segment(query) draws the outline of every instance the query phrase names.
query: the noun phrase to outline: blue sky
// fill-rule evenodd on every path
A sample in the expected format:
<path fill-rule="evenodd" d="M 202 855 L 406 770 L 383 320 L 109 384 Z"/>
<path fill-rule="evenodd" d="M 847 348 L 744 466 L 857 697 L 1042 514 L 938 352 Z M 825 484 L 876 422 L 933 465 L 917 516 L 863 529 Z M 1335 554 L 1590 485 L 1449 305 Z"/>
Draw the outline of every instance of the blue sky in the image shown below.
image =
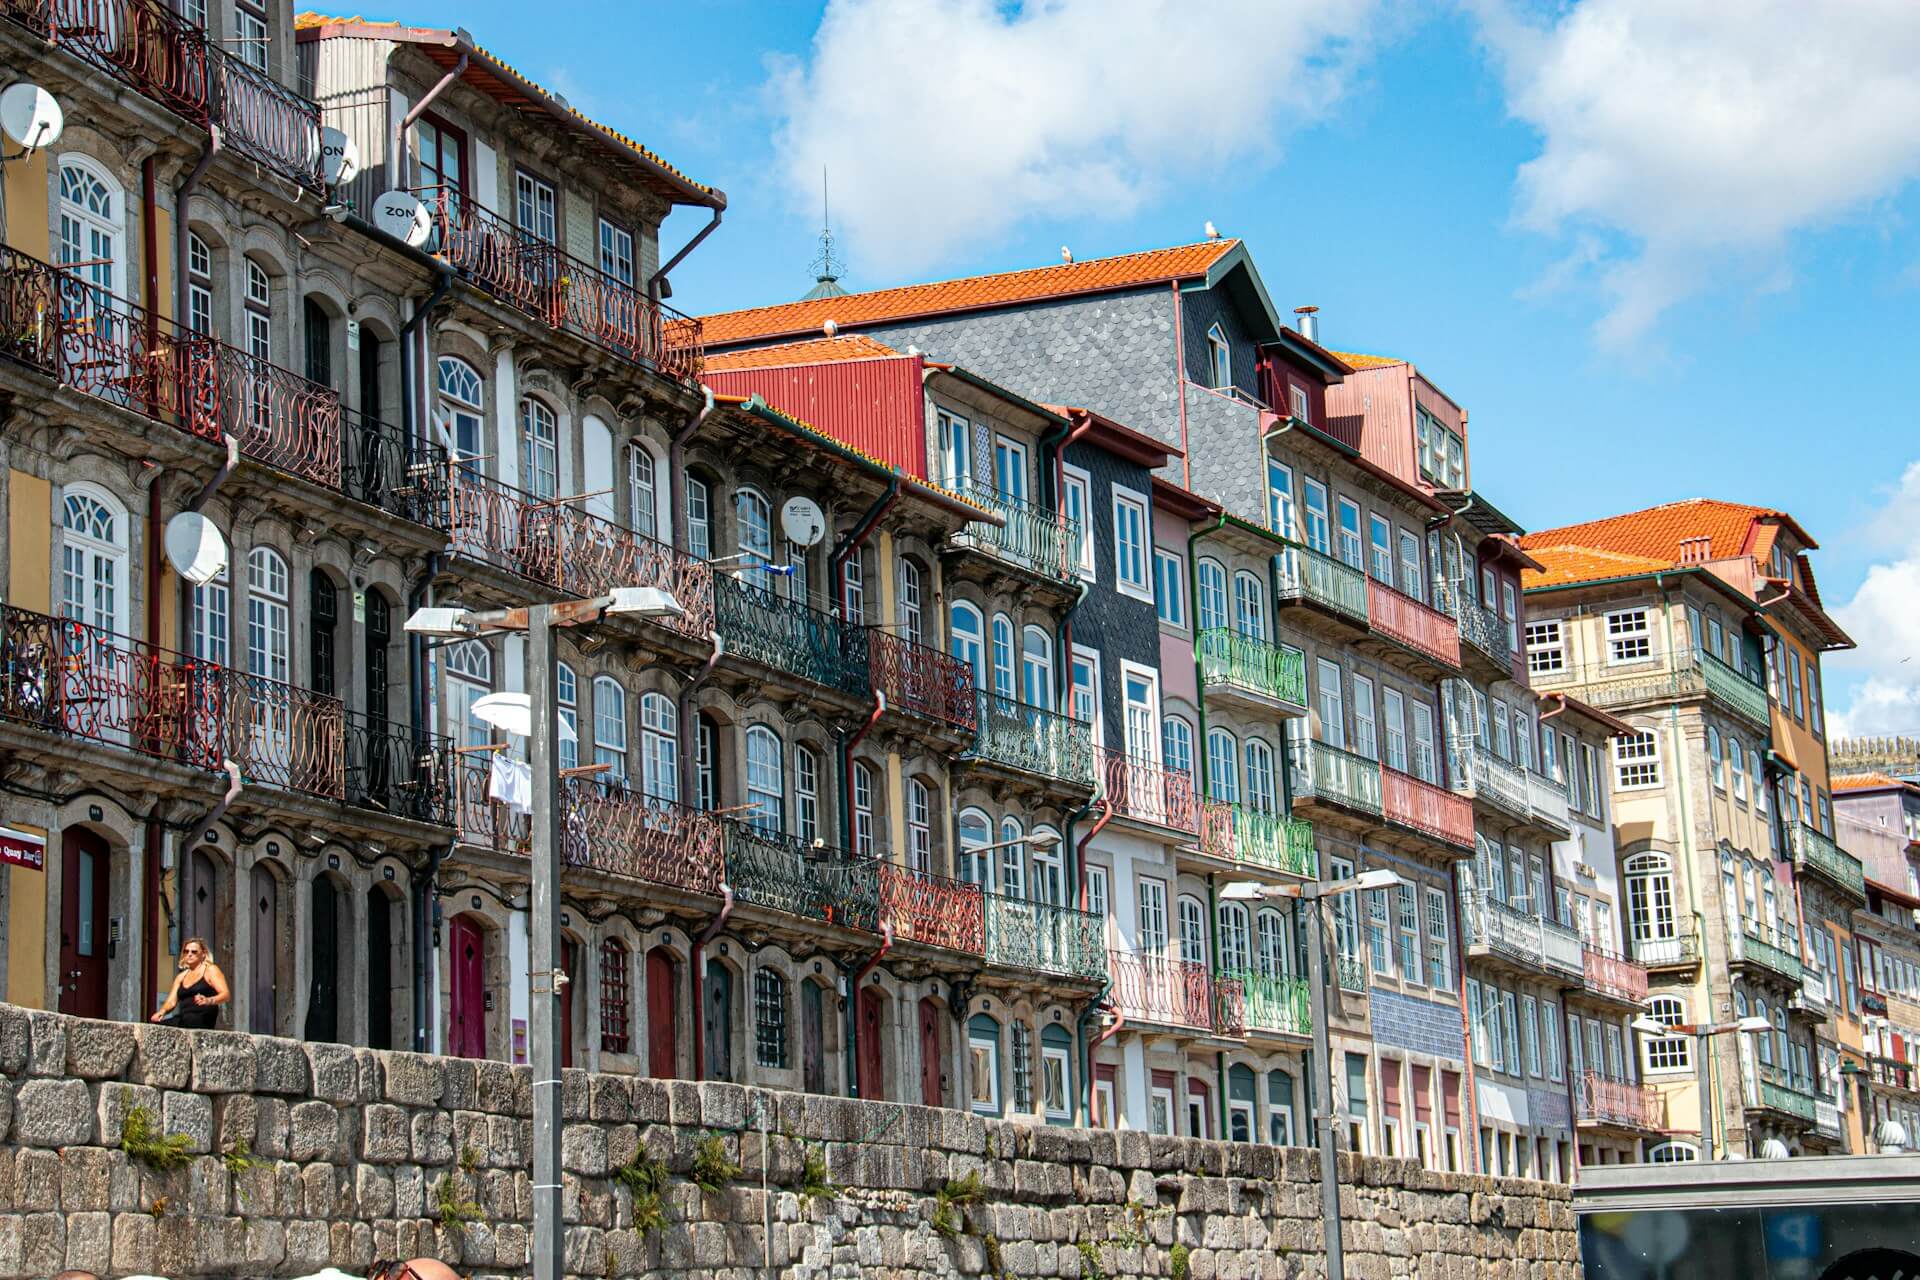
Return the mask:
<path fill-rule="evenodd" d="M 424 3 L 406 21 L 468 27 L 480 42 L 730 197 L 724 226 L 675 273 L 675 304 L 696 313 L 791 299 L 808 288 L 819 223 L 818 163 L 831 164 L 844 282 L 853 289 L 1056 262 L 1063 243 L 1083 258 L 1199 239 L 1206 221 L 1247 240 L 1277 305 L 1318 304 L 1329 345 L 1409 357 L 1471 411 L 1475 485 L 1526 526 L 1539 528 L 1694 495 L 1784 506 L 1819 538 L 1822 592 L 1862 640 L 1862 653 L 1829 665 L 1830 700 L 1854 730 L 1920 732 L 1920 687 L 1908 683 L 1907 638 L 1920 623 L 1920 472 L 1910 481 L 1919 329 L 1920 7 L 1900 0 L 1834 0 L 1825 20 L 1786 0 L 1745 0 L 1737 33 L 1713 0 L 1464 0 L 1458 5 L 1217 0 L 1209 28 L 1158 0 L 1057 0 L 1041 9 L 1010 2 L 717 0 L 697 5 L 601 5 L 593 22 L 555 24 L 550 6 Z M 699 223 L 684 212 L 668 222 L 669 253 Z"/>

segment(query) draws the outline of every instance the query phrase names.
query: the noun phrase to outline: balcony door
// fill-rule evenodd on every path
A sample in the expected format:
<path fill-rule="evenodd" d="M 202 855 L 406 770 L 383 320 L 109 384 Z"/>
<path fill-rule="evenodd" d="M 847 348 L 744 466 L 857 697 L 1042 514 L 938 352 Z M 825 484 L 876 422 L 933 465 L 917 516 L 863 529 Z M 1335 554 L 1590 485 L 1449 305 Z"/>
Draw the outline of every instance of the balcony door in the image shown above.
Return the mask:
<path fill-rule="evenodd" d="M 938 1107 L 944 1105 L 942 1081 L 944 1060 L 942 1048 L 940 1006 L 930 998 L 923 998 L 918 1006 L 922 1104 L 929 1107 Z"/>
<path fill-rule="evenodd" d="M 995 440 L 994 473 L 996 488 L 1003 494 L 1018 501 L 1025 501 L 1028 494 L 1027 467 L 1027 450 L 1024 444 L 1004 436 L 997 436 Z"/>
<path fill-rule="evenodd" d="M 62 342 L 70 365 L 85 370 L 85 389 L 125 402 L 126 396 L 115 375 L 126 372 L 129 338 L 121 300 L 125 296 L 124 229 L 124 193 L 106 171 L 84 157 L 71 156 L 61 159 L 59 177 L 57 265 L 65 269 L 70 283 L 63 283 L 61 304 L 68 331 Z"/>
<path fill-rule="evenodd" d="M 104 838 L 91 830 L 73 826 L 62 833 L 62 877 L 59 1012 L 85 1017 L 105 1019 L 108 1015 L 108 892 L 112 851 Z"/>

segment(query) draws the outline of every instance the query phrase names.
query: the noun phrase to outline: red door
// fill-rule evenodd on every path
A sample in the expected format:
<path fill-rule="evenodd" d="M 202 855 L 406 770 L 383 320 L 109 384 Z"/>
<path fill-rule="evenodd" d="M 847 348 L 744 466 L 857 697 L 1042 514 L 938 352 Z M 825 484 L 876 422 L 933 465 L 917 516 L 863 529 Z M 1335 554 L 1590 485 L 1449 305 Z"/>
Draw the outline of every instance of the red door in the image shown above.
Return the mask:
<path fill-rule="evenodd" d="M 449 929 L 451 952 L 451 1041 L 448 1051 L 457 1057 L 485 1058 L 487 1037 L 484 974 L 484 936 L 480 927 L 467 916 L 454 916 Z"/>
<path fill-rule="evenodd" d="M 935 1107 L 943 1105 L 942 1079 L 944 1071 L 939 1022 L 940 1008 L 931 998 L 923 998 L 919 1005 L 919 1024 L 922 1100 L 925 1106 Z"/>
<path fill-rule="evenodd" d="M 883 994 L 876 988 L 868 987 L 861 990 L 858 1008 L 858 1044 L 857 1079 L 860 1098 L 876 1100 L 882 1098 L 882 1072 Z"/>
<path fill-rule="evenodd" d="M 657 947 L 647 954 L 646 962 L 649 1056 L 649 1074 L 656 1078 L 676 1078 L 678 1074 L 676 1000 L 676 968 L 672 955 L 664 948 Z"/>
<path fill-rule="evenodd" d="M 110 849 L 104 838 L 85 828 L 69 828 L 62 834 L 62 893 L 59 1012 L 104 1019 L 108 1011 L 108 931 L 107 915 Z"/>
<path fill-rule="evenodd" d="M 574 1064 L 575 1021 L 574 979 L 583 971 L 580 962 L 580 943 L 571 939 L 563 939 L 561 965 L 569 981 L 561 985 L 560 1006 L 561 1044 L 561 1067 L 570 1069 Z"/>

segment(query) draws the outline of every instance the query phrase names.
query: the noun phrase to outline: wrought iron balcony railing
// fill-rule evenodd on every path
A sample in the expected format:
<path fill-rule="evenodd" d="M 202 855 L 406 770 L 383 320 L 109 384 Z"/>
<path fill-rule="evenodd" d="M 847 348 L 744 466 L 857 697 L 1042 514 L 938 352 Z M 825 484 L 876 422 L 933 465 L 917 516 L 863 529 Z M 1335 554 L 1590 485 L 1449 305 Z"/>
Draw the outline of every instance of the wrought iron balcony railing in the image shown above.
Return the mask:
<path fill-rule="evenodd" d="M 1823 1021 L 1834 1011 L 1826 986 L 1826 978 L 1824 974 L 1808 967 L 1803 973 L 1801 987 L 1790 997 L 1789 1010 L 1809 1015 L 1816 1021 Z"/>
<path fill-rule="evenodd" d="M 1583 943 L 1585 986 L 1590 993 L 1634 1005 L 1643 1005 L 1648 995 L 1648 975 L 1646 966 L 1613 952 Z"/>
<path fill-rule="evenodd" d="M 208 40 L 205 31 L 183 19 L 161 0 L 0 0 L 0 11 L 55 45 L 203 128 L 218 128 L 224 146 L 309 190 L 324 191 L 321 160 L 319 107 Z"/>
<path fill-rule="evenodd" d="M 1480 743 L 1469 742 L 1449 746 L 1450 784 L 1455 792 L 1488 802 L 1516 818 L 1528 821 L 1533 813 L 1526 771 L 1496 755 Z"/>
<path fill-rule="evenodd" d="M 1319 869 L 1312 823 L 1286 814 L 1259 810 L 1237 803 L 1230 806 L 1233 859 L 1237 861 L 1310 879 L 1318 879 Z"/>
<path fill-rule="evenodd" d="M 349 805 L 442 826 L 454 826 L 456 807 L 455 758 L 450 740 L 440 734 L 416 734 L 407 726 L 384 718 L 347 710 L 344 716 L 345 765 L 344 796 Z"/>
<path fill-rule="evenodd" d="M 1470 803 L 1461 796 L 1396 769 L 1385 767 L 1382 771 L 1382 803 L 1385 819 L 1400 826 L 1424 833 L 1448 844 L 1468 849 L 1473 847 L 1473 819 Z"/>
<path fill-rule="evenodd" d="M 1305 707 L 1307 696 L 1305 652 L 1288 646 L 1276 645 L 1226 627 L 1203 629 L 1196 638 L 1196 651 L 1203 685 L 1209 689 L 1224 687 L 1262 700 Z"/>
<path fill-rule="evenodd" d="M 960 484 L 959 491 L 972 502 L 1000 516 L 1005 523 L 998 526 L 985 522 L 972 522 L 949 538 L 953 546 L 976 548 L 1020 566 L 1035 574 L 1062 582 L 1070 582 L 1076 574 L 1075 557 L 1081 536 L 1080 525 L 1060 514 L 977 481 Z"/>
<path fill-rule="evenodd" d="M 1458 625 L 1458 635 L 1498 666 L 1509 667 L 1514 659 L 1507 626 L 1497 613 L 1458 594 L 1454 600 Z"/>
<path fill-rule="evenodd" d="M 870 675 L 873 688 L 885 696 L 890 707 L 920 715 L 970 732 L 975 728 L 977 707 L 973 672 L 969 664 L 929 646 L 878 627 L 867 628 Z"/>
<path fill-rule="evenodd" d="M 1077 786 L 1091 787 L 1094 782 L 1094 753 L 1090 723 L 1026 704 L 1015 699 L 982 691 L 979 696 L 978 733 L 970 755 L 1004 766 Z"/>
<path fill-rule="evenodd" d="M 1103 980 L 1108 974 L 1103 918 L 1086 911 L 995 893 L 985 893 L 985 956 L 991 963 L 1091 981 Z"/>
<path fill-rule="evenodd" d="M 1701 959 L 1700 940 L 1691 921 L 1671 920 L 1651 929 L 1643 936 L 1632 936 L 1628 941 L 1632 959 L 1651 970 L 1697 965 Z"/>
<path fill-rule="evenodd" d="M 1172 957 L 1115 949 L 1108 956 L 1112 982 L 1109 999 L 1130 1023 L 1143 1023 L 1192 1029 L 1208 1034 L 1214 1034 L 1222 1011 L 1216 1002 L 1213 976 L 1204 964 L 1179 960 Z"/>
<path fill-rule="evenodd" d="M 1303 602 L 1340 614 L 1364 627 L 1369 624 L 1369 598 L 1366 575 L 1354 567 L 1303 545 L 1293 544 L 1277 556 L 1277 596 L 1282 603 Z"/>
<path fill-rule="evenodd" d="M 884 858 L 878 863 L 879 908 L 882 919 L 892 924 L 896 940 L 911 940 L 977 956 L 985 953 L 985 913 L 981 886 L 908 867 Z"/>
<path fill-rule="evenodd" d="M 1803 870 L 1817 873 L 1861 902 L 1866 900 L 1864 868 L 1860 860 L 1839 847 L 1834 839 L 1803 823 L 1794 832 L 1793 849 L 1796 864 Z"/>
<path fill-rule="evenodd" d="M 1578 1123 L 1600 1125 L 1656 1132 L 1662 1128 L 1663 1109 L 1659 1093 L 1650 1086 L 1608 1079 L 1589 1071 L 1579 1078 L 1579 1100 Z"/>
<path fill-rule="evenodd" d="M 1109 748 L 1098 748 L 1103 796 L 1118 816 L 1197 835 L 1204 829 L 1204 802 L 1189 771 L 1168 768 L 1156 760 L 1137 757 Z"/>
<path fill-rule="evenodd" d="M 1743 917 L 1729 933 L 1734 960 L 1755 965 L 1796 984 L 1803 978 L 1803 965 L 1799 955 L 1797 940 L 1788 934 L 1770 927 L 1764 921 Z"/>
<path fill-rule="evenodd" d="M 1761 1063 L 1757 1068 L 1748 1096 L 1747 1105 L 1780 1112 L 1812 1124 L 1816 1118 L 1815 1100 L 1810 1083 L 1777 1066 Z"/>
<path fill-rule="evenodd" d="M 436 443 L 416 442 L 410 451 L 403 432 L 375 418 L 342 408 L 345 453 L 341 474 L 341 490 L 346 496 L 411 522 L 444 531 L 451 513 L 444 493 L 449 474 L 445 449 Z"/>
<path fill-rule="evenodd" d="M 1378 762 L 1324 742 L 1311 741 L 1289 743 L 1289 758 L 1295 799 L 1310 797 L 1376 816 L 1383 816 L 1381 772 Z"/>
<path fill-rule="evenodd" d="M 837 617 L 722 572 L 711 577 L 717 630 L 730 655 L 748 658 L 788 674 L 856 696 L 865 696 L 871 687 L 867 628 L 846 625 Z"/>
<path fill-rule="evenodd" d="M 632 281 L 615 276 L 518 227 L 457 189 L 436 185 L 415 192 L 428 207 L 433 229 L 429 247 L 468 279 L 508 305 L 554 329 L 569 332 L 626 359 L 648 366 L 670 378 L 696 380 L 705 362 L 700 322 L 653 300 Z"/>
<path fill-rule="evenodd" d="M 1244 1025 L 1249 1030 L 1301 1036 L 1312 1035 L 1311 1001 L 1309 988 L 1305 979 L 1288 975 L 1270 975 L 1251 970 L 1224 970 L 1219 977 L 1238 983 L 1244 993 Z"/>
<path fill-rule="evenodd" d="M 1369 622 L 1372 630 L 1428 657 L 1445 667 L 1456 669 L 1460 666 L 1459 630 L 1456 620 L 1369 576 L 1366 580 Z"/>
<path fill-rule="evenodd" d="M 879 873 L 877 861 L 830 847 L 818 847 L 782 833 L 764 830 L 747 822 L 727 820 L 725 837 L 727 881 L 739 902 L 769 908 L 793 916 L 876 933 L 879 926 Z"/>
<path fill-rule="evenodd" d="M 1335 957 L 1334 966 L 1338 985 L 1344 991 L 1355 993 L 1365 993 L 1369 987 L 1367 966 L 1363 957 L 1357 954 L 1342 953 Z"/>
<path fill-rule="evenodd" d="M 33 366 L 78 391 L 203 439 L 238 438 L 243 456 L 337 490 L 341 488 L 341 414 L 338 393 L 227 344 L 183 328 L 74 275 L 0 245 L 0 351 Z"/>
<path fill-rule="evenodd" d="M 1538 971 L 1554 973 L 1582 984 L 1585 978 L 1585 957 L 1578 933 L 1533 911 L 1522 910 L 1496 898 L 1483 888 L 1462 894 L 1462 930 L 1469 949 L 1480 950 Z"/>
<path fill-rule="evenodd" d="M 1837 1103 L 1816 1096 L 1814 1128 L 1816 1133 L 1820 1136 L 1836 1140 L 1842 1136 L 1842 1118 L 1840 1109 Z"/>
<path fill-rule="evenodd" d="M 681 614 L 660 619 L 662 626 L 703 639 L 713 631 L 716 589 L 714 572 L 708 563 L 567 503 L 545 500 L 482 475 L 469 466 L 449 464 L 446 475 L 449 512 L 446 527 L 455 550 L 577 597 L 595 597 L 619 586 L 650 586 L 667 590 L 680 605 Z"/>
<path fill-rule="evenodd" d="M 1764 730 L 1770 723 L 1770 700 L 1765 685 L 1704 650 L 1688 648 L 1671 655 L 1671 661 L 1658 654 L 1642 662 L 1619 664 L 1602 661 L 1546 667 L 1537 653 L 1530 664 L 1530 683 L 1537 688 L 1554 688 L 1573 683 L 1581 685 L 1580 697 L 1598 707 L 1611 708 L 1705 695 L 1727 711 Z"/>

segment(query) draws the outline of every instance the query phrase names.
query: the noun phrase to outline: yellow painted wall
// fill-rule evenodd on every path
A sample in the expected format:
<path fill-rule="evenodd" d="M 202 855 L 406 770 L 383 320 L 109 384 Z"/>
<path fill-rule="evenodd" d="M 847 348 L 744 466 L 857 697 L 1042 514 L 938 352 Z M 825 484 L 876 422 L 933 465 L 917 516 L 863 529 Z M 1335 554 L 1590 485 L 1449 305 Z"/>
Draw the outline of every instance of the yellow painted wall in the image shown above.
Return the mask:
<path fill-rule="evenodd" d="M 9 162 L 0 168 L 0 187 L 4 187 L 6 214 L 6 241 L 9 246 L 43 261 L 50 260 L 50 220 L 48 204 L 50 152 L 41 149 L 29 159 Z"/>
<path fill-rule="evenodd" d="M 11 468 L 8 473 L 9 495 L 8 603 L 18 607 L 51 613 L 51 485 L 48 481 Z"/>
<path fill-rule="evenodd" d="M 6 998 L 11 1004 L 32 1008 L 45 1008 L 45 952 L 47 936 L 47 872 L 38 872 L 19 866 L 8 866 L 7 973 Z M 47 834 L 43 828 L 23 823 L 10 823 L 15 829 L 45 838 Z M 48 868 L 56 865 L 57 852 L 49 846 L 45 856 Z"/>

